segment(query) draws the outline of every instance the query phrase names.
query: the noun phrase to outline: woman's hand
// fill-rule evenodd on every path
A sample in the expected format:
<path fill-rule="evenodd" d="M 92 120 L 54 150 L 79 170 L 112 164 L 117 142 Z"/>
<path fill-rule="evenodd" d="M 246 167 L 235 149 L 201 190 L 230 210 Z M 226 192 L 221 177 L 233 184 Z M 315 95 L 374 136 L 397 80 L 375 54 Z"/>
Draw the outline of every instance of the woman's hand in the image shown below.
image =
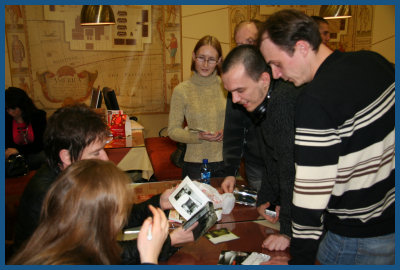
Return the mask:
<path fill-rule="evenodd" d="M 221 142 L 223 139 L 223 130 L 221 130 L 219 131 L 214 133 L 210 132 L 199 132 L 199 139 L 208 141 L 213 142 Z"/>
<path fill-rule="evenodd" d="M 153 216 L 146 219 L 143 223 L 141 229 L 139 233 L 137 242 L 138 248 L 140 255 L 141 263 L 150 263 L 157 264 L 159 255 L 162 247 L 168 235 L 168 231 L 169 225 L 168 220 L 165 215 L 163 211 L 159 208 L 155 208 L 149 204 L 149 208 L 153 214 Z"/>

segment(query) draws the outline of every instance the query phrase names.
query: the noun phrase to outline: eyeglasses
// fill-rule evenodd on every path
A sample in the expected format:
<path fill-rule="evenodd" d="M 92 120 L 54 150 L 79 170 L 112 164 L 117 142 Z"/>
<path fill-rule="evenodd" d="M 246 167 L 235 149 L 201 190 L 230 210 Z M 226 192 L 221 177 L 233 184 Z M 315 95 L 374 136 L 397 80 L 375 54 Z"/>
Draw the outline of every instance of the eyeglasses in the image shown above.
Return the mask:
<path fill-rule="evenodd" d="M 207 59 L 203 56 L 197 56 L 196 59 L 197 62 L 201 64 L 205 63 L 203 62 L 208 62 L 208 64 L 213 65 L 215 65 L 217 62 L 217 60 L 213 58 L 209 58 Z"/>

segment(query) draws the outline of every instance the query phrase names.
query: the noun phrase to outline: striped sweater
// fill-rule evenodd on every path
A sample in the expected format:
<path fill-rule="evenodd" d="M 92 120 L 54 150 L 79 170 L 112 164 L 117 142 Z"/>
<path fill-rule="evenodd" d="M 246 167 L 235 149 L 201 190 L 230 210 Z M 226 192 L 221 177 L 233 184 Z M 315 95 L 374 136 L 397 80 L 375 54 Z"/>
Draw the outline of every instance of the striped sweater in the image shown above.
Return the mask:
<path fill-rule="evenodd" d="M 393 233 L 395 229 L 395 79 L 393 66 L 377 53 L 364 51 L 344 53 L 335 50 L 320 66 L 314 78 L 307 86 L 299 98 L 296 111 L 295 158 L 296 174 L 293 198 L 293 212 L 291 254 L 292 258 L 289 264 L 314 264 L 320 239 L 325 229 L 342 236 L 358 238 L 378 236 Z"/>

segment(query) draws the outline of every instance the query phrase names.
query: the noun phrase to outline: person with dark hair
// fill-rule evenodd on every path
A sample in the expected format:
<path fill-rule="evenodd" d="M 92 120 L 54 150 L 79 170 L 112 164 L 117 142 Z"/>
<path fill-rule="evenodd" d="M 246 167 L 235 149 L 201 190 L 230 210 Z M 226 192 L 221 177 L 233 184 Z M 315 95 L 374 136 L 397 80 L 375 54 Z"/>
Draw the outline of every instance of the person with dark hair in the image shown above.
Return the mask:
<path fill-rule="evenodd" d="M 104 118 L 84 104 L 77 104 L 71 106 L 63 107 L 59 109 L 49 118 L 48 123 L 44 136 L 44 149 L 47 159 L 47 163 L 42 166 L 31 179 L 27 185 L 20 200 L 15 230 L 14 251 L 18 250 L 21 246 L 32 234 L 39 224 L 40 212 L 44 197 L 60 173 L 72 164 L 79 160 L 92 159 L 109 160 L 104 148 L 109 138 L 109 132 Z M 133 206 L 128 223 L 127 227 L 135 227 L 140 225 L 146 217 L 150 216 L 151 213 L 147 206 L 151 204 L 164 210 L 171 209 L 172 206 L 168 199 L 173 190 L 168 188 L 164 193 L 154 196 L 147 201 Z M 170 246 L 185 242 L 193 241 L 192 228 L 186 231 L 181 228 L 172 231 L 164 245 L 161 259 L 165 259 L 176 250 Z M 139 258 L 136 246 L 131 244 L 122 242 L 123 248 L 122 262 L 126 264 L 135 264 L 139 263 Z"/>
<path fill-rule="evenodd" d="M 208 159 L 212 177 L 224 177 L 224 166 L 222 152 L 222 145 L 226 100 L 225 93 L 219 76 L 220 72 L 220 64 L 222 61 L 222 51 L 220 43 L 215 37 L 207 35 L 200 39 L 196 44 L 192 54 L 192 60 L 191 69 L 194 73 L 189 80 L 180 83 L 174 90 L 171 99 L 168 128 L 168 134 L 171 139 L 178 142 L 186 143 L 186 154 L 185 152 L 182 173 L 182 178 L 188 176 L 192 179 L 200 179 L 200 169 L 203 159 Z M 185 120 L 188 127 L 183 127 Z"/>
<path fill-rule="evenodd" d="M 52 265 L 121 264 L 122 249 L 117 240 L 118 235 L 127 223 L 131 207 L 132 189 L 128 188 L 131 179 L 112 163 L 108 161 L 90 159 L 77 161 L 62 172 L 46 194 L 41 211 L 41 222 L 25 246 L 10 260 L 9 264 L 36 265 Z M 168 234 L 169 223 L 163 211 L 150 205 L 149 208 L 153 215 L 144 220 L 138 236 L 138 248 L 140 252 L 140 260 L 142 264 L 157 264 L 160 251 Z M 147 239 L 148 231 L 151 231 L 152 239 Z"/>
<path fill-rule="evenodd" d="M 231 93 L 233 103 L 240 105 L 248 111 L 254 122 L 257 135 L 257 145 L 260 151 L 266 171 L 261 183 L 261 187 L 257 195 L 257 210 L 268 220 L 274 223 L 279 220 L 280 224 L 280 233 L 268 236 L 263 243 L 263 247 L 272 250 L 284 250 L 290 245 L 291 231 L 291 204 L 295 172 L 294 159 L 294 121 L 295 103 L 300 90 L 295 88 L 292 84 L 273 80 L 271 69 L 265 61 L 257 47 L 249 45 L 243 45 L 235 48 L 227 55 L 222 67 L 222 78 L 225 89 Z M 265 210 L 275 205 L 276 217 L 272 217 L 265 214 Z"/>
<path fill-rule="evenodd" d="M 22 154 L 26 160 L 30 170 L 37 170 L 45 161 L 45 156 L 43 150 L 43 134 L 46 127 L 46 112 L 42 110 L 37 109 L 32 100 L 23 89 L 13 87 L 9 87 L 5 92 L 5 106 L 6 110 L 5 119 L 5 159 L 7 160 L 11 155 Z"/>
<path fill-rule="evenodd" d="M 318 24 L 319 30 L 321 36 L 322 42 L 323 43 L 326 45 L 327 45 L 330 39 L 330 37 L 329 24 L 327 20 L 322 17 L 318 16 L 311 16 L 312 19 Z"/>
<path fill-rule="evenodd" d="M 232 193 L 235 187 L 236 181 L 236 177 L 238 174 L 242 159 L 245 169 L 245 178 L 251 188 L 258 191 L 261 186 L 261 181 L 265 173 L 265 169 L 257 143 L 255 126 L 252 122 L 251 118 L 246 109 L 239 105 L 232 102 L 232 94 L 228 93 L 225 116 L 223 147 L 223 158 L 225 166 L 225 178 L 221 185 L 222 191 Z M 237 46 L 247 44 L 252 45 L 256 45 L 258 36 L 258 28 L 261 22 L 257 20 L 249 20 L 240 22 L 235 28 L 234 37 Z"/>
<path fill-rule="evenodd" d="M 267 19 L 262 28 L 260 49 L 265 59 L 271 66 L 274 79 L 280 78 L 292 82 L 297 86 L 306 84 L 296 104 L 295 135 L 295 157 L 296 169 L 295 186 L 293 195 L 291 257 L 290 264 L 314 264 L 317 258 L 321 264 L 394 264 L 395 260 L 395 74 L 393 66 L 383 57 L 377 53 L 370 51 L 346 52 L 332 51 L 322 43 L 318 26 L 312 18 L 297 10 L 283 10 L 273 14 Z M 288 263 L 287 259 L 273 258 L 268 263 Z"/>

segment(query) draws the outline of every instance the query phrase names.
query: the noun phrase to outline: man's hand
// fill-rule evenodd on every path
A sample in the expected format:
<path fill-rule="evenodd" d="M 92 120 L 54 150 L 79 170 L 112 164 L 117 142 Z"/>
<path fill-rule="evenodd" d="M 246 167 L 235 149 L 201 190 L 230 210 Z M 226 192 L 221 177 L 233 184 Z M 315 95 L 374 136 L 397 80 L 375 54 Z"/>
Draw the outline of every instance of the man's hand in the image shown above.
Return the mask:
<path fill-rule="evenodd" d="M 290 238 L 287 236 L 283 234 L 271 234 L 266 238 L 262 244 L 262 247 L 268 249 L 272 251 L 282 251 L 286 249 L 286 248 L 290 246 Z"/>
<path fill-rule="evenodd" d="M 162 210 L 174 209 L 173 208 L 173 207 L 168 198 L 170 198 L 169 197 L 177 187 L 173 187 L 173 188 L 168 189 L 163 192 L 160 197 L 160 206 Z"/>
<path fill-rule="evenodd" d="M 235 189 L 236 178 L 233 176 L 227 176 L 224 180 L 221 185 L 221 187 L 224 193 L 233 193 L 234 187 Z"/>
<path fill-rule="evenodd" d="M 257 210 L 260 215 L 270 222 L 275 224 L 279 219 L 280 207 L 281 206 L 277 206 L 275 207 L 276 217 L 272 217 L 268 215 L 265 214 L 265 209 L 269 208 L 270 207 L 270 203 L 268 202 L 265 203 L 257 207 Z"/>
<path fill-rule="evenodd" d="M 173 246 L 180 244 L 184 244 L 185 243 L 194 241 L 193 230 L 198 224 L 198 222 L 195 222 L 193 225 L 186 230 L 181 226 L 174 230 L 170 233 L 171 243 L 172 247 Z"/>

